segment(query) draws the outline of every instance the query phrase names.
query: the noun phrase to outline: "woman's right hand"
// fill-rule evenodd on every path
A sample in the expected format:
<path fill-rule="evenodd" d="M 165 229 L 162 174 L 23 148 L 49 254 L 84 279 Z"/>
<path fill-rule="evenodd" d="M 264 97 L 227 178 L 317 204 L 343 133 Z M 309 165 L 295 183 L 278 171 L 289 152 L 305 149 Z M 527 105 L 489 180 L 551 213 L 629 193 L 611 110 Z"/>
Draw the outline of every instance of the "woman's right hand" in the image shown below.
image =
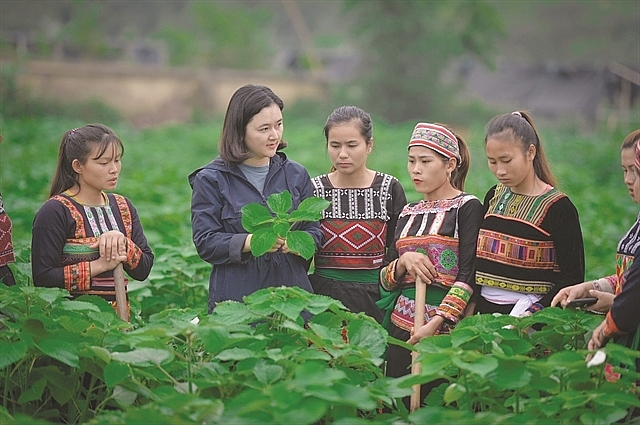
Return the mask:
<path fill-rule="evenodd" d="M 597 298 L 598 300 L 596 303 L 588 307 L 588 310 L 603 313 L 607 313 L 612 306 L 615 295 L 610 293 L 594 290 L 588 291 L 588 296 Z"/>
<path fill-rule="evenodd" d="M 401 274 L 408 273 L 417 281 L 418 277 L 424 282 L 428 284 L 438 277 L 438 274 L 436 268 L 430 260 L 428 256 L 418 252 L 406 252 L 401 255 L 396 266 L 396 273 Z"/>
<path fill-rule="evenodd" d="M 276 241 L 272 247 L 266 252 L 270 253 L 275 252 L 281 249 L 285 246 L 285 239 L 278 237 Z M 243 245 L 242 251 L 243 253 L 250 252 L 251 250 L 251 241 L 253 234 L 248 234 L 245 240 L 244 247 Z"/>
<path fill-rule="evenodd" d="M 559 304 L 561 307 L 565 307 L 567 303 L 575 299 L 589 297 L 589 291 L 593 289 L 593 284 L 590 282 L 584 282 L 563 288 L 558 292 L 551 302 L 551 307 L 555 306 Z"/>
<path fill-rule="evenodd" d="M 115 259 L 108 258 L 101 256 L 96 260 L 92 261 L 90 264 L 91 273 L 91 277 L 94 277 L 105 272 L 113 270 L 118 264 L 123 263 L 127 260 L 126 254 L 124 255 L 116 255 Z"/>

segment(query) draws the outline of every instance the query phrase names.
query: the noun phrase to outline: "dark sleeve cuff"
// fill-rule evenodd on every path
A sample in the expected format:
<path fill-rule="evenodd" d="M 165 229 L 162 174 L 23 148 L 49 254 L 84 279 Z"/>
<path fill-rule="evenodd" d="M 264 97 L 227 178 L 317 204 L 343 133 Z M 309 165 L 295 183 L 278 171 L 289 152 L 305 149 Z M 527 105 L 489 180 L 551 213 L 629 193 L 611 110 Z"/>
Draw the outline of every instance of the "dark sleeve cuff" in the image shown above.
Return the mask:
<path fill-rule="evenodd" d="M 248 255 L 243 255 L 242 250 L 244 246 L 248 234 L 234 234 L 230 240 L 229 249 L 229 255 L 231 263 L 239 263 L 246 262 L 248 258 Z"/>

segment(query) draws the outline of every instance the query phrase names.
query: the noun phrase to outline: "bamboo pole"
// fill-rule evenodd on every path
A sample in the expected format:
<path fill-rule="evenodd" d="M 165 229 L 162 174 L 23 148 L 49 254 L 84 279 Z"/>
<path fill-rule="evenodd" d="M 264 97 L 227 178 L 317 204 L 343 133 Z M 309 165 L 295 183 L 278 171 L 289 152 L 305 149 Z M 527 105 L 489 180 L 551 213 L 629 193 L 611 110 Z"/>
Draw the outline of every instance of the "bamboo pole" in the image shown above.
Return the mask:
<path fill-rule="evenodd" d="M 114 279 L 116 296 L 116 311 L 119 317 L 124 321 L 128 321 L 129 317 L 128 306 L 126 294 L 125 284 L 124 277 L 123 264 L 119 263 L 113 271 L 113 275 Z"/>
<path fill-rule="evenodd" d="M 421 279 L 417 277 L 416 282 L 415 308 L 414 323 L 414 332 L 417 332 L 424 324 L 424 318 L 426 307 L 426 284 Z M 412 387 L 413 392 L 410 399 L 410 411 L 412 412 L 416 410 L 420 407 L 421 395 L 421 391 L 420 384 L 417 384 Z M 421 371 L 421 364 L 415 361 L 419 355 L 417 351 L 412 351 L 412 362 L 411 373 L 413 376 L 420 375 Z"/>

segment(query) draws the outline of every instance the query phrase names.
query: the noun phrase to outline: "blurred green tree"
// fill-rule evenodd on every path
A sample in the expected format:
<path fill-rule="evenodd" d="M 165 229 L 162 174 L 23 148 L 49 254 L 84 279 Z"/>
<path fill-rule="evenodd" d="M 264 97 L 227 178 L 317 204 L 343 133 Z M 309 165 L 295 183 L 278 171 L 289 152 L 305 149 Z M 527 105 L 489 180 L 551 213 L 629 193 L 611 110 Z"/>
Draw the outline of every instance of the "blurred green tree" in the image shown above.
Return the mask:
<path fill-rule="evenodd" d="M 352 12 L 354 20 L 353 33 L 363 52 L 365 70 L 359 80 L 362 87 L 362 101 L 370 111 L 380 115 L 392 122 L 427 118 L 431 120 L 444 116 L 443 110 L 451 107 L 456 92 L 454 84 L 443 82 L 444 72 L 451 69 L 452 59 L 472 55 L 490 66 L 496 52 L 495 43 L 500 36 L 504 35 L 504 26 L 502 20 L 489 2 L 481 1 L 455 1 L 449 2 L 434 0 L 412 1 L 392 0 L 378 1 L 356 0 L 345 0 L 346 10 Z"/>
<path fill-rule="evenodd" d="M 74 0 L 71 5 L 69 22 L 65 24 L 60 33 L 59 38 L 67 41 L 68 55 L 96 59 L 104 59 L 110 57 L 115 53 L 115 49 L 108 43 L 105 29 L 102 25 L 103 4 L 81 0 Z"/>
<path fill-rule="evenodd" d="M 272 52 L 269 41 L 269 33 L 271 29 L 271 14 L 266 8 L 259 6 L 251 7 L 235 2 L 196 1 L 189 4 L 186 17 L 181 25 L 175 21 L 166 24 L 156 33 L 156 37 L 165 40 L 168 46 L 170 64 L 176 65 L 194 64 L 227 68 L 252 69 L 266 68 L 270 65 L 269 60 Z"/>

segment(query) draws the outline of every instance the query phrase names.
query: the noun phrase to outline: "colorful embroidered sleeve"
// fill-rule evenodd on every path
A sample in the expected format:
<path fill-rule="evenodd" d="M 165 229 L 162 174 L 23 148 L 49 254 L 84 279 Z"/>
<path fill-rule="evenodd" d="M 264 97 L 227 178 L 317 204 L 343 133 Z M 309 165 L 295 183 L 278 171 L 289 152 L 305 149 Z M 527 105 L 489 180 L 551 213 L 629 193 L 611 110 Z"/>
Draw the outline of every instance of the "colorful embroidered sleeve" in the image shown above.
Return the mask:
<path fill-rule="evenodd" d="M 635 259 L 630 267 L 626 272 L 624 277 L 625 282 L 620 293 L 614 298 L 614 302 L 606 316 L 604 329 L 605 337 L 609 338 L 615 336 L 636 331 L 640 323 L 640 314 L 638 314 L 638 307 L 640 304 L 640 260 L 638 256 L 640 253 L 640 248 L 635 254 Z"/>
<path fill-rule="evenodd" d="M 460 321 L 464 313 L 464 311 L 474 291 L 470 286 L 463 282 L 455 282 L 441 303 L 436 312 L 440 316 L 449 322 L 456 324 Z"/>
<path fill-rule="evenodd" d="M 124 268 L 128 275 L 134 279 L 141 281 L 147 278 L 152 268 L 154 257 L 152 250 L 149 246 L 145 235 L 136 209 L 128 199 L 118 196 L 117 201 L 118 206 L 125 229 L 127 238 L 127 259 L 124 264 Z"/>
<path fill-rule="evenodd" d="M 398 260 L 396 259 L 386 266 L 381 269 L 380 276 L 380 281 L 383 288 L 388 291 L 393 291 L 397 286 L 399 282 L 395 279 L 395 275 L 396 265 Z"/>
<path fill-rule="evenodd" d="M 127 256 L 126 265 L 133 269 L 137 267 L 143 254 L 142 250 L 130 239 L 127 238 Z"/>
<path fill-rule="evenodd" d="M 617 280 L 618 280 L 616 275 L 613 275 L 591 281 L 594 289 L 598 291 L 610 293 L 615 294 L 615 289 L 617 285 Z"/>
<path fill-rule="evenodd" d="M 436 312 L 446 320 L 452 323 L 457 324 L 462 318 L 467 305 L 475 291 L 475 269 L 476 247 L 479 229 L 483 220 L 483 208 L 479 200 L 473 199 L 465 203 L 459 210 L 459 248 L 458 271 L 455 282 L 446 295 Z"/>
<path fill-rule="evenodd" d="M 91 271 L 90 262 L 86 261 L 75 264 L 64 266 L 64 281 L 65 289 L 70 292 L 79 291 L 88 291 L 91 287 Z"/>

